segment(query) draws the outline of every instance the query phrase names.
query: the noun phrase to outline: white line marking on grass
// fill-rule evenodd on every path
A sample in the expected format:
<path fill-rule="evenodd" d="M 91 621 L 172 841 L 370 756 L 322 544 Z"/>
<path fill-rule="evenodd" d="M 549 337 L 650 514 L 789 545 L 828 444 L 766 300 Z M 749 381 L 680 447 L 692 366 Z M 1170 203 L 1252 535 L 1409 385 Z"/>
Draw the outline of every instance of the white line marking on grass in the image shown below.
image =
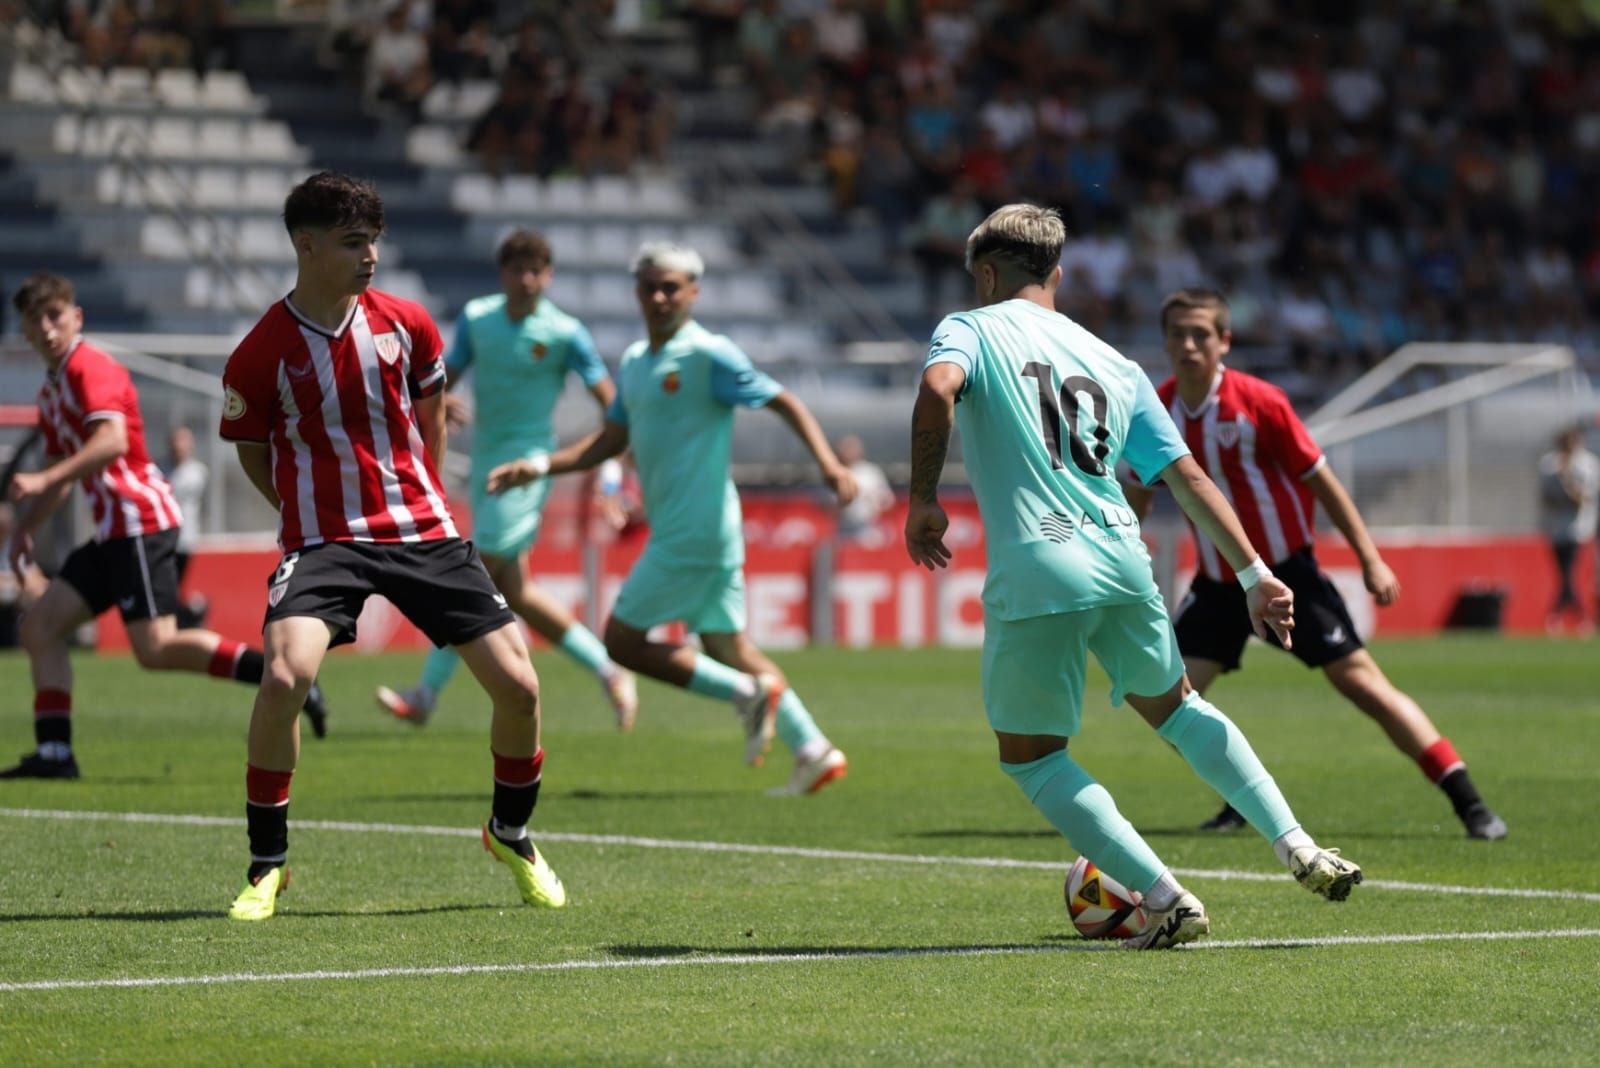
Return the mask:
<path fill-rule="evenodd" d="M 1056 945 L 913 948 L 825 952 L 734 954 L 469 965 L 398 967 L 275 973 L 229 973 L 214 975 L 134 977 L 81 980 L 48 980 L 0 983 L 0 993 L 95 989 L 200 986 L 266 982 L 348 980 L 508 974 L 595 970 L 647 969 L 688 966 L 774 964 L 922 958 L 952 958 L 1116 951 L 1122 947 L 1116 942 L 1100 941 Z M 1600 936 L 1600 927 L 1551 930 L 1360 935 L 1201 941 L 1178 951 L 1278 948 L 1312 948 L 1341 946 L 1481 941 L 1538 940 Z"/>
<path fill-rule="evenodd" d="M 814 859 L 988 868 L 1064 871 L 1067 862 L 991 857 L 950 856 L 839 850 L 807 847 L 542 831 L 535 835 L 540 842 L 566 842 L 656 849 L 800 857 Z M 0 817 L 99 821 L 219 827 L 243 827 L 243 818 L 182 814 L 0 808 Z M 1361 885 L 1370 888 L 1458 895 L 1600 902 L 1600 892 L 1554 889 L 1466 886 L 1368 878 Z M 480 832 L 477 828 L 363 822 L 294 820 L 290 824 L 292 829 L 477 838 Z M 1173 868 L 1180 877 L 1229 881 L 1278 882 L 1291 880 L 1287 873 L 1237 870 Z"/>

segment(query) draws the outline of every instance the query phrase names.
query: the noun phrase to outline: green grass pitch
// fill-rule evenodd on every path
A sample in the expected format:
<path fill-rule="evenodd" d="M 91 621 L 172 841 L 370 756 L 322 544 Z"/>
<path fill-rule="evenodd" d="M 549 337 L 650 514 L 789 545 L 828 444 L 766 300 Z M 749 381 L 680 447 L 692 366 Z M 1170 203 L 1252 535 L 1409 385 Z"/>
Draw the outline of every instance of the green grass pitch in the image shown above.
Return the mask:
<path fill-rule="evenodd" d="M 1363 864 L 1370 880 L 1343 906 L 1313 898 L 1278 873 L 1270 848 L 1252 833 L 1213 837 L 1190 829 L 1215 809 L 1215 798 L 1130 710 L 1109 710 L 1097 676 L 1075 751 L 1212 913 L 1212 947 L 1143 954 L 1109 951 L 1074 936 L 1060 899 L 1070 852 L 999 770 L 979 702 L 975 651 L 805 651 L 778 657 L 822 725 L 851 758 L 849 778 L 810 799 L 765 798 L 790 768 L 780 752 L 760 771 L 743 768 L 738 728 L 727 708 L 647 682 L 637 732 L 617 736 L 598 688 L 559 655 L 541 652 L 547 762 L 534 832 L 572 897 L 564 912 L 531 911 L 472 835 L 489 805 L 488 703 L 464 673 L 427 729 L 389 721 L 371 702 L 374 684 L 411 682 L 417 657 L 335 655 L 322 675 L 335 712 L 330 738 L 305 741 L 292 810 L 291 833 L 292 886 L 269 924 L 233 924 L 224 915 L 248 860 L 241 815 L 249 689 L 202 678 L 143 674 L 128 659 L 77 657 L 76 744 L 85 779 L 74 783 L 0 782 L 0 1063 L 633 1064 L 1570 1064 L 1593 1063 L 1600 1017 L 1600 834 L 1596 828 L 1600 709 L 1592 644 L 1457 637 L 1379 645 L 1378 659 L 1451 736 L 1512 835 L 1500 844 L 1467 841 L 1443 797 L 1315 675 L 1260 647 L 1211 696 L 1244 727 L 1311 833 Z M 0 655 L 0 755 L 30 750 L 26 661 Z M 54 811 L 205 816 L 189 823 L 48 815 Z M 1548 897 L 1444 892 L 1438 886 L 1556 891 Z"/>

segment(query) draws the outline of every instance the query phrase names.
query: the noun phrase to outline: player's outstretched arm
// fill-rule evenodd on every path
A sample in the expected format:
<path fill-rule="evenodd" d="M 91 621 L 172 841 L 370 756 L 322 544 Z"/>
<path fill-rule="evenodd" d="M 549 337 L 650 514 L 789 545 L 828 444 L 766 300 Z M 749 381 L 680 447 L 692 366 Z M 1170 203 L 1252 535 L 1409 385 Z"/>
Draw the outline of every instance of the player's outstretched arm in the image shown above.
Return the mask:
<path fill-rule="evenodd" d="M 1291 633 L 1293 625 L 1293 592 L 1268 570 L 1249 541 L 1233 509 L 1224 496 L 1191 456 L 1183 456 L 1162 470 L 1160 477 L 1173 493 L 1178 504 L 1200 530 L 1216 547 L 1239 577 L 1246 590 L 1247 604 L 1253 628 L 1260 637 L 1266 638 L 1269 626 L 1286 650 L 1292 646 Z"/>
<path fill-rule="evenodd" d="M 18 500 L 44 493 L 63 485 L 69 487 L 80 479 L 97 473 L 128 452 L 129 445 L 125 423 L 122 418 L 101 418 L 93 421 L 87 438 L 78 450 L 54 462 L 38 473 L 19 472 L 13 476 L 10 488 L 11 499 Z"/>
<path fill-rule="evenodd" d="M 498 494 L 547 476 L 586 470 L 624 451 L 630 439 L 627 426 L 607 419 L 599 430 L 549 455 L 502 464 L 491 470 L 487 479 L 488 493 Z"/>
<path fill-rule="evenodd" d="M 842 504 L 848 504 L 855 498 L 858 488 L 854 474 L 839 461 L 825 435 L 805 404 L 785 389 L 765 405 L 780 416 L 811 453 L 818 465 L 824 480 Z"/>
<path fill-rule="evenodd" d="M 952 555 L 943 538 L 948 526 L 948 518 L 938 501 L 938 488 L 947 456 L 950 436 L 953 428 L 955 403 L 966 381 L 966 372 L 958 365 L 946 362 L 933 364 L 925 370 L 914 407 L 912 420 L 910 501 L 905 530 L 906 547 L 912 561 L 931 570 L 947 566 Z"/>
<path fill-rule="evenodd" d="M 1386 606 L 1396 602 L 1400 593 L 1400 586 L 1393 572 L 1382 559 L 1355 504 L 1328 464 L 1323 462 L 1305 481 L 1334 524 L 1338 528 L 1361 562 L 1364 584 L 1380 605 Z"/>
<path fill-rule="evenodd" d="M 237 456 L 241 467 L 251 483 L 276 511 L 281 507 L 281 502 L 272 479 L 270 446 L 264 442 L 239 441 L 235 443 Z"/>

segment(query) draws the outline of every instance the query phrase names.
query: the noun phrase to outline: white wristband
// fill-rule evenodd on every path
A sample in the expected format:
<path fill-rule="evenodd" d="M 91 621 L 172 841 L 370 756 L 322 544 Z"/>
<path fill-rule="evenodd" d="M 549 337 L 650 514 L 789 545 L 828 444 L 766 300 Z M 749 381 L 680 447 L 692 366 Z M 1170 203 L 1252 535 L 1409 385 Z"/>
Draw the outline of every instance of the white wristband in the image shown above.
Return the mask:
<path fill-rule="evenodd" d="M 550 461 L 548 455 L 541 454 L 528 461 L 533 471 L 536 478 L 541 478 L 548 474 L 550 466 Z"/>
<path fill-rule="evenodd" d="M 1258 555 L 1250 565 L 1237 572 L 1237 577 L 1240 584 L 1245 591 L 1251 590 L 1265 578 L 1272 576 L 1272 571 Z"/>

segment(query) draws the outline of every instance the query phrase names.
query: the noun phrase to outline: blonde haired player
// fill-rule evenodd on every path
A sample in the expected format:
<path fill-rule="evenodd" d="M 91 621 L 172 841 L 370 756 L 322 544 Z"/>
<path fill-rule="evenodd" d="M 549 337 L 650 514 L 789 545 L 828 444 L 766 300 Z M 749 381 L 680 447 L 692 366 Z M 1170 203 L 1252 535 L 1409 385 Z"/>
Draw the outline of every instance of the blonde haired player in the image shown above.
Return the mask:
<path fill-rule="evenodd" d="M 942 539 L 949 523 L 936 495 L 953 425 L 960 423 L 966 463 L 978 500 L 986 537 L 985 634 L 982 664 L 983 699 L 1004 770 L 1077 851 L 1123 885 L 1142 893 L 1152 920 L 1147 930 L 1127 943 L 1136 948 L 1162 948 L 1195 940 L 1210 931 L 1204 906 L 1177 879 L 1117 808 L 1111 796 L 1067 752 L 1079 726 L 1087 654 L 1092 651 L 1111 679 L 1113 704 L 1126 699 L 1204 780 L 1242 810 L 1301 884 L 1330 900 L 1343 900 L 1363 876 L 1358 866 L 1314 844 L 1237 727 L 1190 687 L 1133 513 L 1114 475 L 1120 458 L 1148 481 L 1159 477 L 1238 569 L 1255 629 L 1291 643 L 1293 595 L 1259 559 L 1225 500 L 1188 454 L 1141 369 L 1054 309 L 1065 231 L 1055 211 L 1014 203 L 995 211 L 968 237 L 967 260 L 980 308 L 946 317 L 935 330 L 913 414 L 911 503 L 904 536 L 912 560 L 930 569 L 947 566 L 952 554 Z"/>

